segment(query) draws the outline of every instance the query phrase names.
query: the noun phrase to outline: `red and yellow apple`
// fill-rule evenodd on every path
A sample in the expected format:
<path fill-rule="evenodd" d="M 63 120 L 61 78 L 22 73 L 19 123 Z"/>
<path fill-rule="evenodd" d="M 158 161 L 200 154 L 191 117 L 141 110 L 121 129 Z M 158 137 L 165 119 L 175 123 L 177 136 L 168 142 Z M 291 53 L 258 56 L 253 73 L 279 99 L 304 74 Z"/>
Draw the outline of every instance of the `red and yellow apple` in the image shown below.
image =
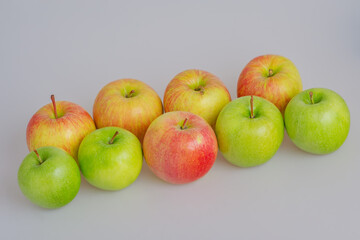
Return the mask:
<path fill-rule="evenodd" d="M 160 178 L 167 182 L 175 184 L 189 183 L 198 179 L 206 174 L 210 170 L 213 165 L 217 155 L 218 147 L 215 133 L 208 123 L 202 118 L 189 112 L 175 111 L 164 114 L 153 121 L 149 127 L 144 138 L 143 146 L 144 156 L 146 161 L 152 172 Z"/>
<path fill-rule="evenodd" d="M 31 118 L 27 126 L 26 137 L 29 150 L 31 151 L 44 146 L 52 146 L 61 148 L 68 152 L 73 157 L 77 160 L 77 154 L 80 143 L 85 136 L 96 129 L 94 122 L 90 115 L 80 106 L 74 103 L 66 101 L 57 101 L 56 103 L 53 94 L 51 97 L 52 102 L 39 109 Z"/>
<path fill-rule="evenodd" d="M 189 111 L 202 117 L 214 128 L 218 114 L 225 105 L 231 101 L 231 97 L 227 89 L 220 79 L 214 75 L 208 72 L 200 70 L 186 70 L 175 76 L 167 86 L 164 97 L 164 104 L 165 112 L 176 111 Z"/>
<path fill-rule="evenodd" d="M 294 64 L 288 59 L 284 57 L 276 55 L 265 55 L 254 58 L 246 65 L 239 77 L 237 87 L 237 97 L 252 95 L 258 96 L 266 99 L 276 105 L 281 112 L 283 114 L 288 103 L 295 95 L 302 91 L 302 82 L 298 71 Z"/>
<path fill-rule="evenodd" d="M 110 127 L 110 126 L 123 128 L 131 132 L 138 137 L 141 143 L 146 131 L 151 122 L 163 113 L 162 103 L 160 98 L 152 88 L 146 84 L 138 80 L 132 79 L 121 79 L 112 82 L 103 87 L 97 95 L 93 108 L 94 120 L 97 128 Z"/>

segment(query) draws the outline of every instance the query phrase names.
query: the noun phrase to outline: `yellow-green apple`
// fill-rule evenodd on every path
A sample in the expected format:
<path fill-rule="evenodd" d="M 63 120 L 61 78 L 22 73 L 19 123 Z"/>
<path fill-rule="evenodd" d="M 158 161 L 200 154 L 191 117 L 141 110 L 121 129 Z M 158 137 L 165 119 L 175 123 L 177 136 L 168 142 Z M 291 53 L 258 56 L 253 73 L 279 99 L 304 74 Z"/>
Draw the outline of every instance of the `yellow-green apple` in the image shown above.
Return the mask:
<path fill-rule="evenodd" d="M 295 95 L 302 91 L 302 82 L 298 71 L 294 64 L 288 59 L 284 57 L 276 55 L 265 55 L 254 58 L 247 64 L 239 76 L 237 88 L 237 97 L 252 95 L 258 96 L 267 99 L 276 105 L 281 112 L 283 114 L 288 103 Z"/>
<path fill-rule="evenodd" d="M 218 117 L 216 125 L 216 133 L 220 150 L 227 161 L 235 165 L 242 167 L 250 167 L 259 165 L 268 161 L 276 153 L 282 142 L 284 134 L 284 125 L 282 115 L 276 106 L 264 98 L 253 96 L 244 96 L 232 101 L 223 108 Z"/>
<path fill-rule="evenodd" d="M 135 134 L 142 143 L 143 138 L 148 127 L 153 120 L 163 113 L 162 103 L 160 98 L 152 88 L 146 84 L 138 80 L 132 79 L 121 79 L 112 82 L 103 87 L 97 96 L 93 108 L 94 120 L 98 129 L 99 128 L 113 126 L 123 128 Z"/>
<path fill-rule="evenodd" d="M 136 180 L 141 170 L 143 162 L 141 145 L 136 136 L 130 132 L 124 129 L 116 127 L 107 127 L 96 130 L 85 137 L 80 146 L 78 159 L 81 171 L 88 182 L 94 186 L 104 190 L 119 190 L 128 186 Z"/>
<path fill-rule="evenodd" d="M 346 103 L 341 96 L 331 90 L 323 88 L 313 88 L 304 91 L 295 96 L 289 103 L 285 111 L 285 124 L 288 135 L 297 147 L 307 152 L 315 154 L 327 154 L 335 151 L 342 145 L 347 137 L 350 127 L 350 113 Z"/>
<path fill-rule="evenodd" d="M 75 160 L 66 152 L 62 149 L 50 146 L 47 146 L 36 149 L 28 154 L 23 161 L 18 171 L 18 184 L 23 194 L 33 203 L 45 208 L 58 208 L 64 206 L 73 200 L 79 191 L 81 181 L 80 172 Z"/>
<path fill-rule="evenodd" d="M 54 95 L 51 95 L 52 103 L 46 105 L 41 108 L 33 115 L 28 124 L 26 134 L 27 144 L 30 151 L 43 146 L 52 146 L 61 148 L 68 152 L 72 157 L 77 158 L 77 154 L 78 148 L 83 138 L 88 134 L 96 129 L 94 122 L 90 115 L 80 106 L 74 103 L 66 101 L 55 101 Z"/>
<path fill-rule="evenodd" d="M 226 87 L 218 77 L 208 72 L 200 70 L 186 70 L 175 76 L 167 86 L 164 96 L 164 104 L 165 112 L 176 111 L 189 111 L 202 117 L 213 127 L 215 127 L 216 120 L 219 113 L 226 104 L 231 101 L 231 97 Z"/>
<path fill-rule="evenodd" d="M 178 184 L 188 183 L 196 180 L 205 175 L 212 167 L 216 158 L 218 149 L 215 133 L 208 123 L 202 118 L 189 112 L 177 111 L 163 114 L 152 122 L 148 129 L 144 138 L 143 149 L 145 159 L 152 172 L 160 178 L 169 183 Z"/>

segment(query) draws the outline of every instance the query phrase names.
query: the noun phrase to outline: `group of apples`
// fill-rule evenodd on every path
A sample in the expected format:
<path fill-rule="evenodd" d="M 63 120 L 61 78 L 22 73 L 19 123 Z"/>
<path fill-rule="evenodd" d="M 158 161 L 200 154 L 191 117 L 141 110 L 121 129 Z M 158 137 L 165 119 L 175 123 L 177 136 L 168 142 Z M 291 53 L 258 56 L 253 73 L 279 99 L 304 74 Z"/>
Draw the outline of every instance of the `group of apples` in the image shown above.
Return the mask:
<path fill-rule="evenodd" d="M 143 154 L 146 162 L 155 175 L 167 182 L 177 184 L 192 182 L 206 174 L 213 166 L 219 148 L 225 158 L 233 164 L 242 167 L 251 167 L 265 163 L 276 153 L 283 140 L 285 126 L 291 140 L 302 150 L 316 154 L 326 154 L 337 150 L 346 139 L 350 126 L 350 113 L 345 101 L 336 93 L 328 89 L 316 88 L 303 91 L 300 76 L 294 64 L 287 58 L 276 55 L 264 55 L 251 60 L 243 70 L 238 79 L 237 94 L 238 98 L 232 101 L 229 92 L 219 78 L 209 72 L 198 70 L 188 70 L 176 75 L 167 86 L 164 97 L 164 115 L 161 99 L 154 90 L 143 82 L 133 79 L 121 79 L 110 83 L 101 89 L 96 98 L 93 108 L 93 119 L 81 106 L 67 101 L 57 101 L 51 96 L 52 103 L 46 105 L 36 112 L 28 123 L 26 136 L 28 148 L 31 152 L 25 157 L 18 171 L 18 183 L 24 195 L 35 204 L 47 208 L 56 208 L 66 205 L 76 196 L 80 187 L 80 171 L 88 182 L 95 187 L 106 190 L 117 190 L 127 187 L 136 180 L 142 168 Z"/>

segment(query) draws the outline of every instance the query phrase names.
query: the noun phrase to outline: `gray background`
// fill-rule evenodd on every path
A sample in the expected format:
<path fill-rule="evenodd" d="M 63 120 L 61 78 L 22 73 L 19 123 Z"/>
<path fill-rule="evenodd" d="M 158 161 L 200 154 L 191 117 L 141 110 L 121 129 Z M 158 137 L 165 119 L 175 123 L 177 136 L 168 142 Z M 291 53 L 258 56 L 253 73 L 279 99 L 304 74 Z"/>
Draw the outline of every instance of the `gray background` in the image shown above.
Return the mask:
<path fill-rule="evenodd" d="M 360 29 L 359 0 L 348 1 L 145 1 L 0 1 L 0 50 L 1 108 L 0 129 L 1 133 L 0 202 L 0 239 L 65 239 L 92 239 L 101 238 L 136 239 L 235 239 L 359 239 L 360 196 L 359 191 L 360 175 L 358 154 L 359 146 L 359 105 Z M 324 156 L 311 155 L 297 149 L 286 136 L 277 154 L 265 165 L 248 169 L 238 168 L 228 164 L 220 154 L 213 168 L 205 177 L 191 184 L 174 186 L 157 179 L 145 164 L 138 180 L 128 188 L 117 192 L 107 192 L 93 188 L 83 180 L 79 194 L 69 205 L 57 210 L 44 210 L 30 203 L 21 193 L 17 184 L 17 170 L 27 151 L 25 133 L 27 122 L 40 107 L 48 103 L 50 94 L 54 93 L 58 100 L 68 100 L 79 104 L 92 114 L 92 104 L 99 90 L 111 80 L 128 77 L 137 78 L 152 86 L 162 98 L 166 85 L 177 73 L 190 68 L 199 68 L 212 72 L 221 78 L 235 99 L 238 75 L 249 60 L 257 56 L 269 53 L 279 54 L 290 58 L 298 68 L 305 88 L 324 87 L 337 91 L 346 100 L 350 109 L 352 123 L 350 133 L 344 145 L 335 153 Z"/>

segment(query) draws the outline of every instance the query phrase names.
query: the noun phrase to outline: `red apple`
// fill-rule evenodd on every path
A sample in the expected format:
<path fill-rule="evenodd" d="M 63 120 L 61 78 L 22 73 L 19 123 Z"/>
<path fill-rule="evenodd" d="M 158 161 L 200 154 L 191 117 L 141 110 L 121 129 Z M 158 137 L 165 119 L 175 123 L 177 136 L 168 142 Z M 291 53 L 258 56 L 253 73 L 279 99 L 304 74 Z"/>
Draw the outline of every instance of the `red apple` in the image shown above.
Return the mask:
<path fill-rule="evenodd" d="M 132 79 L 120 79 L 110 83 L 101 89 L 96 98 L 93 108 L 94 121 L 95 121 L 97 128 L 109 127 L 110 126 L 123 128 L 131 132 L 138 137 L 141 143 L 146 131 L 151 122 L 163 113 L 162 103 L 160 98 L 152 88 L 146 84 L 138 80 Z"/>
<path fill-rule="evenodd" d="M 189 112 L 175 111 L 162 115 L 152 122 L 148 129 L 144 138 L 143 149 L 146 162 L 155 175 L 167 182 L 175 184 L 180 184 L 194 181 L 205 175 L 213 165 L 217 155 L 218 147 L 216 137 L 214 132 L 208 123 L 202 118 Z"/>
<path fill-rule="evenodd" d="M 214 128 L 218 114 L 225 105 L 231 101 L 231 97 L 227 89 L 218 77 L 208 72 L 200 70 L 187 70 L 176 75 L 168 85 L 165 92 L 164 99 L 164 104 L 165 112 L 176 111 L 189 111 L 202 117 Z"/>
<path fill-rule="evenodd" d="M 29 150 L 32 151 L 40 147 L 47 146 L 52 146 L 62 148 L 76 159 L 79 146 L 83 138 L 88 134 L 96 129 L 94 122 L 90 115 L 80 106 L 74 103 L 66 101 L 55 101 L 54 95 L 51 95 L 52 105 L 51 103 L 44 106 L 35 113 L 30 120 L 27 126 L 26 137 Z"/>
<path fill-rule="evenodd" d="M 284 57 L 276 55 L 265 55 L 254 58 L 247 64 L 239 76 L 237 88 L 237 97 L 252 95 L 255 95 L 266 99 L 276 105 L 281 112 L 283 114 L 288 103 L 295 95 L 302 91 L 302 82 L 298 71 L 294 64 L 288 59 Z"/>

